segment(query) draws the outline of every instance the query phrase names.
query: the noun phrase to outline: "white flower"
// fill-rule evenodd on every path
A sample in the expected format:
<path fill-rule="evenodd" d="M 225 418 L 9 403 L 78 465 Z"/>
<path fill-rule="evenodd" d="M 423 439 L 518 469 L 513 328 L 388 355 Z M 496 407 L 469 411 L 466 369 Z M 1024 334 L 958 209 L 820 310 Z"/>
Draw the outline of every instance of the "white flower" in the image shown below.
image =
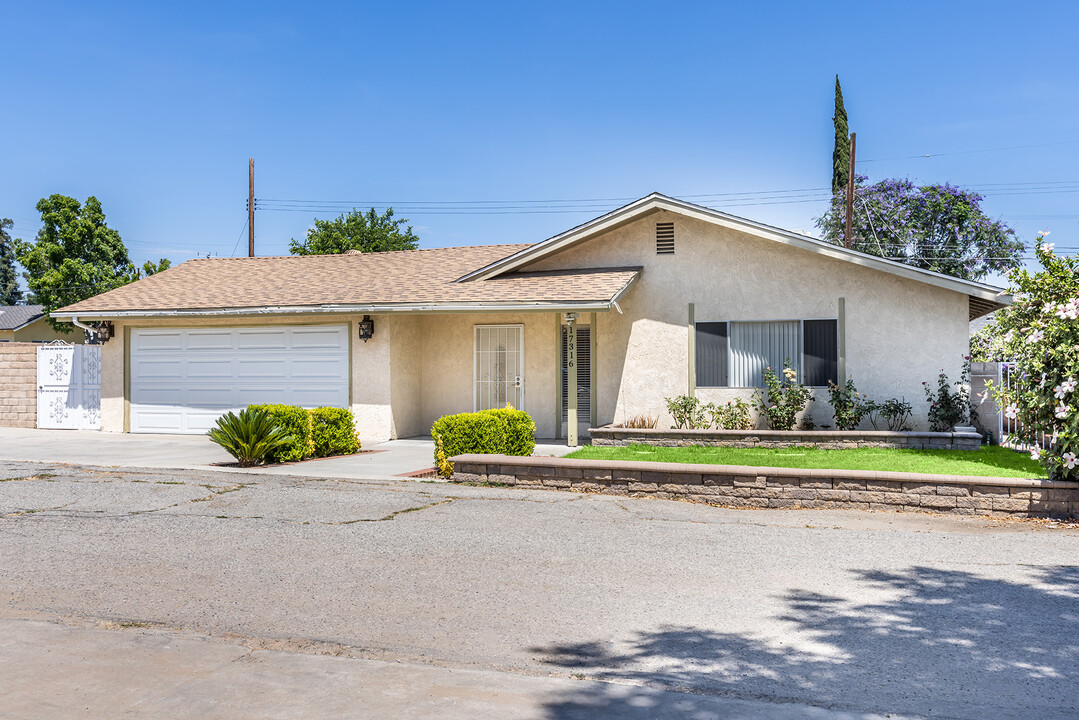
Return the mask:
<path fill-rule="evenodd" d="M 1062 403 L 1055 408 L 1055 413 L 1056 418 L 1061 419 L 1065 419 L 1068 413 L 1068 407 Z"/>
<path fill-rule="evenodd" d="M 1044 337 L 1044 332 L 1039 329 L 1035 329 L 1030 335 L 1027 339 L 1027 343 L 1030 344 L 1041 341 Z"/>
<path fill-rule="evenodd" d="M 1051 253 L 1055 247 L 1055 243 L 1045 243 L 1041 246 L 1043 251 L 1047 253 Z"/>
<path fill-rule="evenodd" d="M 1071 452 L 1063 453 L 1062 459 L 1065 469 L 1074 469 L 1077 463 L 1077 458 L 1075 454 Z"/>
<path fill-rule="evenodd" d="M 1031 460 L 1038 461 L 1041 457 L 1039 448 L 1035 448 L 1030 451 Z"/>
<path fill-rule="evenodd" d="M 1068 392 L 1063 389 L 1063 385 L 1059 385 L 1054 388 L 1054 394 L 1057 399 L 1063 400 Z"/>
<path fill-rule="evenodd" d="M 1077 383 L 1075 379 L 1070 377 L 1061 384 L 1061 388 L 1067 393 L 1074 392 L 1077 386 Z"/>
<path fill-rule="evenodd" d="M 1039 237 L 1043 238 L 1051 234 L 1051 233 L 1052 232 L 1047 229 L 1038 232 Z"/>
<path fill-rule="evenodd" d="M 1009 405 L 1005 411 L 1005 416 L 1009 419 L 1015 419 L 1018 413 L 1018 409 L 1017 404 L 1013 404 Z"/>
<path fill-rule="evenodd" d="M 1048 314 L 1052 313 L 1057 312 L 1059 307 L 1064 307 L 1062 306 L 1057 306 L 1052 303 L 1046 303 L 1042 310 L 1043 314 Z"/>

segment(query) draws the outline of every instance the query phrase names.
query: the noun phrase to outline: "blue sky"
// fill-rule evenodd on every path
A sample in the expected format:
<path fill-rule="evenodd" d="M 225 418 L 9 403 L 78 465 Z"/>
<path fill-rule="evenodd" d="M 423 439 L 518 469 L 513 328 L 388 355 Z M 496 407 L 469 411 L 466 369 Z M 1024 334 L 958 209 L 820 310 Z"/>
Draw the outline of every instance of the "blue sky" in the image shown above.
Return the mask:
<path fill-rule="evenodd" d="M 786 228 L 811 230 L 831 181 L 833 75 L 840 73 L 852 130 L 858 133 L 859 170 L 876 179 L 905 176 L 922 183 L 947 181 L 984 192 L 984 209 L 1015 227 L 1026 241 L 1048 226 L 1059 248 L 1079 246 L 1079 112 L 1074 45 L 1079 9 L 1068 3 L 788 3 L 323 3 L 3 3 L 4 38 L 0 45 L 0 216 L 15 219 L 15 236 L 30 239 L 39 225 L 35 202 L 52 193 L 98 198 L 136 260 L 246 253 L 247 158 L 256 158 L 257 253 L 285 255 L 290 237 L 301 237 L 314 218 L 338 215 L 330 206 L 296 212 L 270 209 L 271 200 L 342 201 L 393 206 L 414 225 L 423 246 L 538 241 L 655 189 Z M 490 201 L 528 201 L 490 209 Z M 738 197 L 724 194 L 799 191 Z M 576 201 L 553 207 L 541 200 Z"/>

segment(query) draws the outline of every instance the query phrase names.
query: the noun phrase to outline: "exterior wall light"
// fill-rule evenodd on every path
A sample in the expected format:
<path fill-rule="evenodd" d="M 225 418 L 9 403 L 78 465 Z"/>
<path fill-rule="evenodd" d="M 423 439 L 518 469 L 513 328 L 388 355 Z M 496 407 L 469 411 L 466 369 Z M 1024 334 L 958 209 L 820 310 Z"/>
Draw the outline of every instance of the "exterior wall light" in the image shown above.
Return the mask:
<path fill-rule="evenodd" d="M 362 320 L 358 324 L 358 337 L 366 343 L 374 334 L 374 323 L 370 315 L 364 315 Z"/>

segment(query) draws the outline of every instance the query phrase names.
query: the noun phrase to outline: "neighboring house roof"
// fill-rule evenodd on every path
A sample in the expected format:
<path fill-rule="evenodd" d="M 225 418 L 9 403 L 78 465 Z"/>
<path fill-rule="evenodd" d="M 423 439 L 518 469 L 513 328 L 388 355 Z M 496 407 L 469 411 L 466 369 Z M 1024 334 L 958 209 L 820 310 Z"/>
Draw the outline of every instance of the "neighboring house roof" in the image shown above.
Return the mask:
<path fill-rule="evenodd" d="M 17 305 L 15 306 L 0 306 L 0 330 L 17 331 L 45 316 L 43 305 Z"/>
<path fill-rule="evenodd" d="M 819 254 L 966 294 L 970 297 L 970 319 L 975 318 L 1010 304 L 1012 299 L 1000 288 L 914 267 L 910 265 L 849 249 L 842 246 L 718 211 L 657 193 L 647 196 L 542 242 L 530 245 L 460 277 L 460 282 L 489 279 L 517 269 L 576 244 L 659 211 L 665 210 Z"/>
<path fill-rule="evenodd" d="M 459 276 L 527 247 L 523 245 L 493 245 L 376 253 L 272 257 L 199 259 L 187 262 L 136 282 L 60 309 L 52 316 L 85 318 L 139 315 L 214 313 L 378 311 L 464 308 L 606 309 L 633 284 L 641 268 L 574 269 L 549 272 L 511 273 L 484 282 L 463 284 L 454 282 Z"/>

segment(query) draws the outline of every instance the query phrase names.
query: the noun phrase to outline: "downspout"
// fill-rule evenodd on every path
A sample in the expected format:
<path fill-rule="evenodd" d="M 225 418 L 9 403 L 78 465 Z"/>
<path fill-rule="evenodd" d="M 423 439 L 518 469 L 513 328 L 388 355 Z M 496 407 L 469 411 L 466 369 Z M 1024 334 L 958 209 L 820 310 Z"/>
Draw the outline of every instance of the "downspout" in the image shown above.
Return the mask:
<path fill-rule="evenodd" d="M 79 321 L 77 317 L 71 317 L 70 320 L 72 324 L 88 333 L 88 336 L 91 336 L 97 332 L 97 329 L 87 325 Z"/>

